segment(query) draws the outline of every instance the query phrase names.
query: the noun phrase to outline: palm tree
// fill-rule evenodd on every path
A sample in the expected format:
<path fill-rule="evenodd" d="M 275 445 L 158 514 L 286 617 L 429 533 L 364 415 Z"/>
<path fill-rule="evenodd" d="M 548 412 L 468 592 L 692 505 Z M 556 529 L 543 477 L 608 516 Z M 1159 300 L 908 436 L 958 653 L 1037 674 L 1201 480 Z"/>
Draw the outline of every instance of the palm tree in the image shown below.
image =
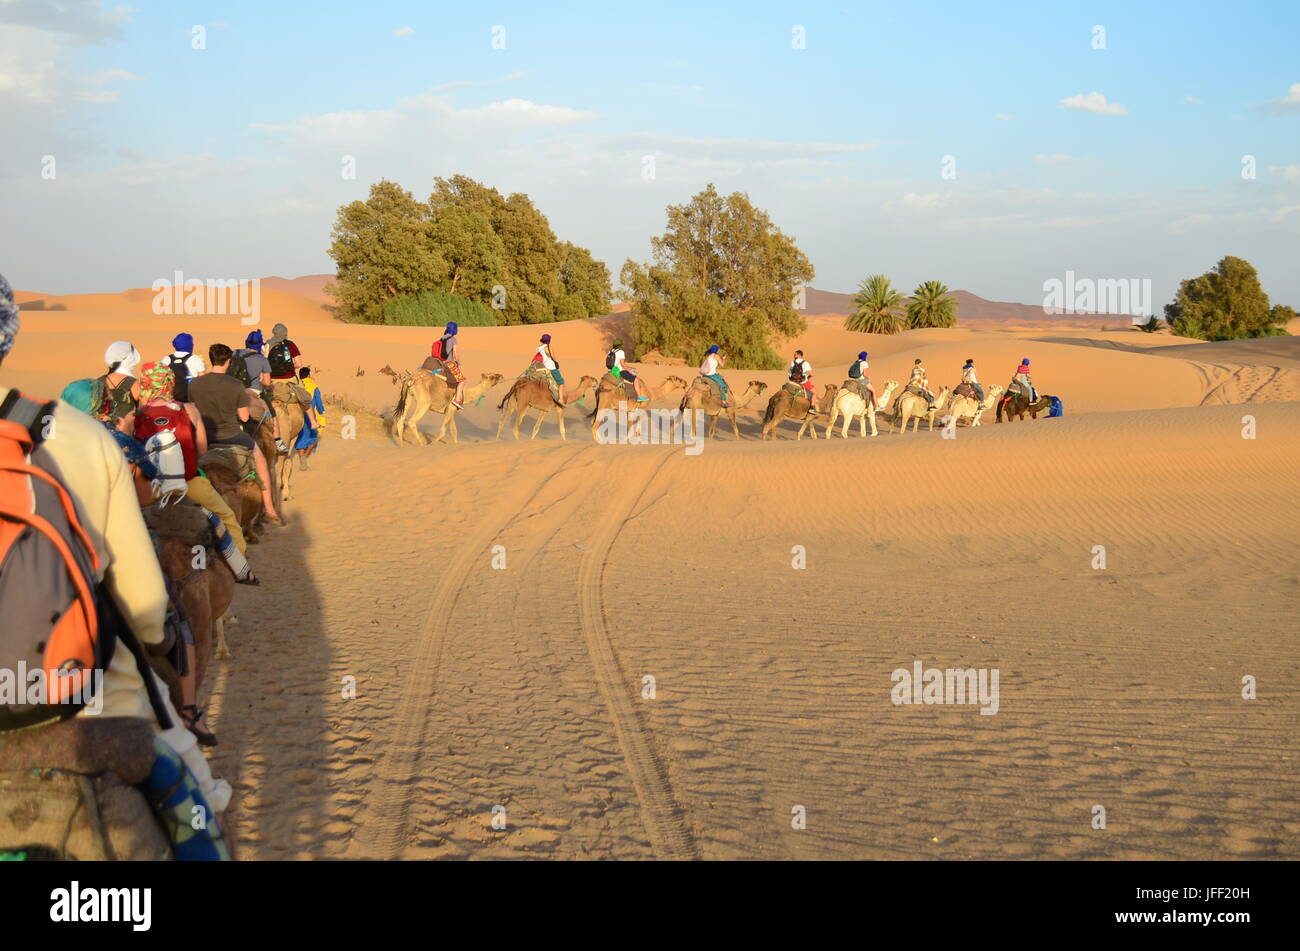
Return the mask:
<path fill-rule="evenodd" d="M 845 328 L 853 331 L 884 334 L 894 334 L 904 329 L 904 321 L 901 309 L 903 298 L 885 275 L 873 275 L 860 283 L 859 292 L 852 298 L 857 309 L 845 320 Z"/>
<path fill-rule="evenodd" d="M 907 307 L 908 324 L 912 328 L 923 328 L 927 327 L 946 328 L 953 327 L 956 323 L 957 302 L 945 285 L 937 281 L 927 281 L 917 287 Z"/>

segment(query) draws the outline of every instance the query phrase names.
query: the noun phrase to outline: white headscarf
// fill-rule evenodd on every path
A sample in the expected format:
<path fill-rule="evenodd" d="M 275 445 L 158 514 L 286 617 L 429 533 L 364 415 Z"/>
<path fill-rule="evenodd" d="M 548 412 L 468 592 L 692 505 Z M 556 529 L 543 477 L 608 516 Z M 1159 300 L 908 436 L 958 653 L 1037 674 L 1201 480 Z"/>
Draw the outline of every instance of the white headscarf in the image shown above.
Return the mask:
<path fill-rule="evenodd" d="M 107 348 L 104 359 L 111 372 L 115 372 L 127 376 L 133 376 L 142 359 L 138 351 L 127 341 L 116 341 Z"/>

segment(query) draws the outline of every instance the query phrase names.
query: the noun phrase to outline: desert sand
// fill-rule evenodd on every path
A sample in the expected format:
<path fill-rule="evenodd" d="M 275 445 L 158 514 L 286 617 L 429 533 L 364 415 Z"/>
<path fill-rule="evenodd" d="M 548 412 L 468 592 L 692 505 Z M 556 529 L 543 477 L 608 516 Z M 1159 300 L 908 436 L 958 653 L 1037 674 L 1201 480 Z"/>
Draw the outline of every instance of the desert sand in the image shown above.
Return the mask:
<path fill-rule="evenodd" d="M 741 412 L 741 442 L 724 426 L 699 456 L 675 446 L 606 446 L 592 442 L 581 407 L 569 408 L 567 443 L 548 421 L 536 441 L 493 440 L 504 383 L 459 416 L 460 444 L 396 448 L 382 427 L 398 388 L 380 368 L 413 369 L 427 353 L 435 331 L 338 323 L 319 294 L 263 287 L 261 327 L 284 321 L 331 402 L 327 435 L 310 471 L 296 474 L 289 524 L 249 552 L 264 585 L 238 591 L 231 661 L 212 665 L 208 722 L 222 737 L 211 762 L 237 789 L 228 818 L 243 858 L 1237 858 L 1297 858 L 1300 829 L 1295 780 L 1300 678 L 1293 635 L 1300 592 L 1300 532 L 1295 475 L 1300 456 L 1300 352 L 1291 338 L 1221 343 L 1056 325 L 918 331 L 885 338 L 844 332 L 836 315 L 811 318 L 807 332 L 783 348 L 806 350 L 818 384 L 839 383 L 858 350 L 868 350 L 878 387 L 923 357 L 936 384 L 955 384 L 964 359 L 975 357 L 983 383 L 1005 385 L 1020 357 L 1031 356 L 1039 389 L 1063 398 L 1066 417 L 959 429 L 954 440 L 931 433 L 796 442 L 789 422 L 770 443 L 756 440 L 764 399 Z M 61 297 L 33 294 L 4 382 L 52 396 L 70 379 L 99 373 L 106 344 L 125 338 L 154 360 L 179 330 L 234 346 L 248 330 L 233 317 L 155 317 L 146 291 Z M 465 372 L 518 374 L 546 330 L 569 381 L 598 372 L 607 342 L 629 332 L 625 314 L 590 321 L 462 331 Z M 894 705 L 892 672 L 923 666 L 998 669 L 1000 707 Z M 734 388 L 781 373 L 723 370 Z M 644 368 L 650 382 L 691 370 L 671 362 Z M 356 419 L 356 439 L 338 438 L 346 415 Z M 1242 699 L 1242 678 L 1256 678 L 1258 698 Z M 1094 806 L 1106 808 L 1106 828 L 1093 828 Z"/>

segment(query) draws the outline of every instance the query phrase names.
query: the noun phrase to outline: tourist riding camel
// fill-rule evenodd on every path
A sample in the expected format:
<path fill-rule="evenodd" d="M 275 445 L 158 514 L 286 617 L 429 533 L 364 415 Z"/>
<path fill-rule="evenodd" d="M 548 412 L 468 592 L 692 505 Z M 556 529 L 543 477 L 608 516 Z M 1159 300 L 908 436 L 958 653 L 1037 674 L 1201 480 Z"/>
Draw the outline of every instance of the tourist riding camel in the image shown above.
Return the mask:
<path fill-rule="evenodd" d="M 441 373 L 455 383 L 455 392 L 449 402 L 458 410 L 463 408 L 464 398 L 465 380 L 458 357 L 458 323 L 449 321 L 445 327 L 444 334 L 432 344 L 430 357 L 426 358 L 419 368 L 435 375 Z"/>
<path fill-rule="evenodd" d="M 264 405 L 266 415 L 270 420 L 277 452 L 282 454 L 289 453 L 289 447 L 281 435 L 279 421 L 272 406 L 271 393 L 271 364 L 265 353 L 266 347 L 261 330 L 254 330 L 247 335 L 244 348 L 233 351 L 229 374 L 244 383 L 254 397 Z M 250 410 L 250 426 L 245 428 L 255 431 L 262 423 L 262 418 L 252 419 Z"/>
<path fill-rule="evenodd" d="M 285 524 L 277 512 L 272 491 L 273 484 L 268 461 L 255 441 L 242 427 L 250 418 L 251 399 L 248 388 L 228 373 L 233 353 L 228 346 L 218 343 L 209 346 L 209 371 L 190 383 L 190 396 L 202 419 L 209 447 L 228 445 L 240 447 L 251 453 L 260 480 L 265 519 L 279 525 Z"/>
<path fill-rule="evenodd" d="M 206 372 L 206 365 L 200 356 L 193 353 L 194 342 L 191 334 L 183 331 L 173 339 L 173 350 L 161 361 L 174 373 L 175 381 L 173 389 L 174 399 L 180 402 L 188 402 L 188 382 Z"/>
<path fill-rule="evenodd" d="M 961 383 L 954 392 L 954 396 L 964 396 L 968 394 L 962 389 L 967 388 L 976 400 L 977 404 L 983 404 L 985 396 L 984 388 L 977 379 L 976 370 L 973 358 L 968 358 L 963 366 L 961 373 Z"/>
<path fill-rule="evenodd" d="M 316 452 L 325 421 L 325 409 L 321 391 L 311 375 L 311 368 L 304 366 L 299 371 L 300 384 L 311 394 L 311 416 L 307 418 L 294 446 L 299 455 L 300 467 L 304 471 L 308 469 L 308 457 Z"/>
<path fill-rule="evenodd" d="M 725 355 L 721 353 L 718 344 L 712 344 L 709 348 L 699 370 L 700 375 L 716 384 L 720 392 L 720 409 L 730 409 L 730 397 L 728 385 L 720 372 L 720 368 L 725 361 Z"/>
<path fill-rule="evenodd" d="M 114 425 L 124 416 L 134 411 L 138 403 L 138 382 L 134 375 L 142 361 L 140 354 L 133 345 L 126 341 L 116 341 L 107 348 L 104 358 L 109 371 L 97 379 L 104 389 L 104 404 L 95 408 L 95 416 Z"/>
<path fill-rule="evenodd" d="M 240 555 L 246 554 L 247 544 L 235 513 L 199 468 L 198 461 L 208 450 L 206 431 L 197 407 L 192 403 L 179 403 L 173 400 L 174 377 L 170 368 L 164 363 L 149 363 L 142 368 L 140 381 L 141 405 L 135 416 L 133 437 L 143 445 L 160 433 L 168 432 L 180 448 L 183 470 L 180 476 L 186 483 L 185 495 L 206 510 L 217 515 Z M 245 562 L 242 573 L 236 569 L 236 580 L 244 584 L 256 585 L 260 583 Z"/>
<path fill-rule="evenodd" d="M 916 357 L 910 376 L 909 382 L 903 393 L 912 393 L 922 397 L 927 401 L 928 411 L 933 412 L 936 408 L 935 396 L 931 391 L 926 370 L 921 359 Z"/>
<path fill-rule="evenodd" d="M 621 340 L 615 340 L 607 353 L 605 364 L 610 375 L 616 380 L 631 382 L 636 396 L 636 402 L 646 402 L 650 401 L 650 396 L 646 391 L 644 382 L 631 370 L 625 366 L 626 357 Z"/>
<path fill-rule="evenodd" d="M 808 415 L 815 418 L 818 414 L 815 390 L 812 383 L 813 371 L 802 350 L 795 350 L 791 365 L 787 369 L 787 375 L 790 382 L 799 385 L 805 390 L 810 407 Z"/>
<path fill-rule="evenodd" d="M 23 584 L 22 593 L 0 591 L 6 611 L 1 649 L 9 653 L 0 663 L 34 658 L 33 669 L 73 662 L 52 660 L 50 650 L 86 655 L 85 668 L 94 668 L 97 645 L 115 629 L 118 646 L 109 660 L 95 704 L 85 706 L 74 719 L 88 737 L 107 724 L 138 720 L 152 725 L 152 749 L 134 747 L 154 764 L 143 778 L 147 794 L 167 832 L 177 858 L 229 858 L 218 818 L 230 801 L 230 785 L 214 779 L 192 733 L 183 725 L 144 657 L 143 645 L 161 644 L 168 599 L 163 579 L 122 454 L 104 426 L 69 405 L 30 399 L 0 384 L 0 464 L 19 479 L 1 479 L 0 492 L 14 495 L 15 509 L 3 502 L 2 514 L 22 507 L 59 518 L 50 528 L 62 540 L 56 545 L 43 533 L 0 532 L 7 545 L 43 544 L 52 553 L 80 611 L 69 612 L 66 600 L 54 609 L 53 575 L 23 576 L 22 563 L 50 564 L 46 557 L 11 560 L 16 571 L 6 573 L 5 584 Z M 52 720 L 62 709 L 31 709 L 25 698 L 22 706 L 6 703 L 0 743 L 32 738 L 34 731 L 76 729 Z M 0 369 L 13 347 L 20 327 L 13 291 L 0 275 Z M 14 718 L 34 716 L 47 721 L 9 735 Z M 58 625 L 56 642 L 49 618 L 66 613 L 76 622 Z M 208 817 L 202 828 L 190 825 L 193 816 Z M 45 439 L 50 416 L 57 438 Z M 12 762 L 13 754 L 0 751 L 0 760 Z M 57 770 L 62 764 L 52 761 L 45 766 Z"/>
<path fill-rule="evenodd" d="M 552 384 L 551 389 L 555 391 L 556 401 L 562 405 L 566 403 L 565 392 L 565 382 L 551 349 L 551 335 L 547 333 L 542 335 L 536 351 L 532 359 L 532 365 L 530 369 L 538 365 L 548 373 L 550 377 L 548 383 Z"/>
<path fill-rule="evenodd" d="M 844 382 L 840 392 L 847 390 L 861 397 L 868 407 L 875 407 L 875 395 L 868 372 L 869 367 L 867 351 L 859 352 L 858 358 L 850 366 L 848 370 L 848 377 Z"/>
<path fill-rule="evenodd" d="M 1012 380 L 1007 390 L 1008 395 L 1023 395 L 1028 402 L 1032 403 L 1037 400 L 1037 393 L 1030 378 L 1030 359 L 1023 357 L 1013 376 Z"/>

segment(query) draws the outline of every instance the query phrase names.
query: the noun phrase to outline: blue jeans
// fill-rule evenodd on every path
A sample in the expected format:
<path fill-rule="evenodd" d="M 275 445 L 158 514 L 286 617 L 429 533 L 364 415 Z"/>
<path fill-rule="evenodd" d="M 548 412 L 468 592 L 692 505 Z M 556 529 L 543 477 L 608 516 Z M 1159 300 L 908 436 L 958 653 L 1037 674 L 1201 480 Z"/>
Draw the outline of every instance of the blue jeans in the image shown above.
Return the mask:
<path fill-rule="evenodd" d="M 723 377 L 718 373 L 706 375 L 706 378 L 711 380 L 719 385 L 722 395 L 722 402 L 729 402 L 729 389 Z"/>

